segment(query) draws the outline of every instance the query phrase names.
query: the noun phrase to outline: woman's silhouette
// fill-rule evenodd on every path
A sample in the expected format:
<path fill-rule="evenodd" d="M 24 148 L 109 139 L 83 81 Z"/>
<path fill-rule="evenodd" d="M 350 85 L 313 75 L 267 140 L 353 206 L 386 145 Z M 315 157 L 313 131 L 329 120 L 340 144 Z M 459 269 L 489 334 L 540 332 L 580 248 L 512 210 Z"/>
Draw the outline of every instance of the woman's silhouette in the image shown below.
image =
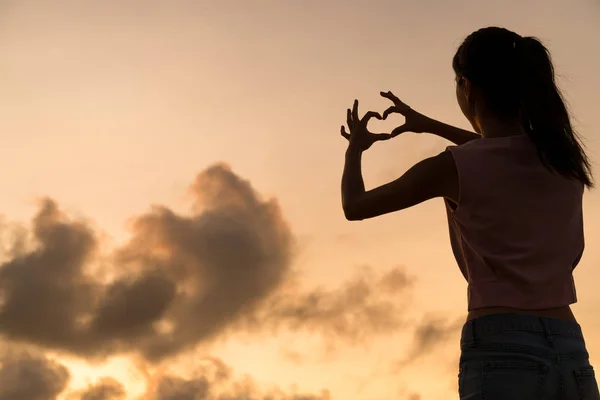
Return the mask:
<path fill-rule="evenodd" d="M 443 197 L 447 211 L 451 245 L 461 271 L 468 283 L 468 318 L 462 329 L 459 374 L 460 399 L 513 400 L 558 399 L 579 400 L 599 400 L 600 395 L 581 329 L 569 306 L 577 301 L 572 272 L 581 258 L 584 248 L 582 201 L 584 190 L 593 186 L 589 161 L 571 125 L 569 114 L 555 82 L 553 67 L 548 51 L 538 39 L 521 36 L 504 28 L 490 27 L 475 31 L 464 40 L 453 59 L 458 103 L 477 134 L 449 126 L 414 111 L 390 92 L 380 94 L 394 103 L 383 115 L 370 111 L 360 120 L 357 100 L 347 116 L 348 132 L 342 126 L 342 134 L 349 142 L 342 181 L 342 200 L 345 216 L 350 220 L 361 220 L 404 209 L 436 197 Z M 377 141 L 389 139 L 406 131 L 434 133 L 455 143 L 439 155 L 419 162 L 397 180 L 366 192 L 361 171 L 361 153 Z M 368 132 L 367 123 L 371 118 L 385 119 L 391 112 L 405 115 L 406 123 L 387 135 Z"/>

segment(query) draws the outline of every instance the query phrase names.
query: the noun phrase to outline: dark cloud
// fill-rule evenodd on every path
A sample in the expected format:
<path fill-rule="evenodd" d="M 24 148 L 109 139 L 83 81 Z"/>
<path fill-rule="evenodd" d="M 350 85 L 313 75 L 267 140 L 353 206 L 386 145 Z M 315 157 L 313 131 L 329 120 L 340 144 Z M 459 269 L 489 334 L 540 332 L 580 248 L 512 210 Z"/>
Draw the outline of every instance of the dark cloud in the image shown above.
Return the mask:
<path fill-rule="evenodd" d="M 163 376 L 160 380 L 155 391 L 150 397 L 154 400 L 185 400 L 208 399 L 210 388 L 210 383 L 205 377 L 200 377 L 188 379 L 172 376 Z"/>
<path fill-rule="evenodd" d="M 453 320 L 449 320 L 444 317 L 434 316 L 424 318 L 416 328 L 414 336 L 414 347 L 418 349 L 421 354 L 429 353 L 437 344 L 445 342 L 450 338 L 459 334 L 465 320 L 464 316 Z"/>
<path fill-rule="evenodd" d="M 372 269 L 364 268 L 352 278 L 336 289 L 330 290 L 319 288 L 306 292 L 301 291 L 283 293 L 270 299 L 269 303 L 261 310 L 257 319 L 260 323 L 273 329 L 284 328 L 296 331 L 304 330 L 312 333 L 316 332 L 323 333 L 326 338 L 346 340 L 358 342 L 377 334 L 390 333 L 406 325 L 403 307 L 414 282 L 403 267 L 396 267 L 382 274 L 376 274 Z"/>
<path fill-rule="evenodd" d="M 182 376 L 161 369 L 154 375 L 150 374 L 146 365 L 142 364 L 147 380 L 147 391 L 137 400 L 330 400 L 329 391 L 324 391 L 320 394 L 299 394 L 294 391 L 285 391 L 276 387 L 267 391 L 259 389 L 251 377 L 246 376 L 240 379 L 235 376 L 231 367 L 218 358 L 200 358 L 195 368 L 190 375 Z M 0 400 L 58 400 L 61 395 L 67 400 L 125 400 L 127 393 L 123 385 L 112 377 L 105 377 L 81 390 L 74 391 L 67 388 L 70 378 L 69 372 L 65 366 L 37 352 L 3 350 L 0 359 Z"/>
<path fill-rule="evenodd" d="M 14 245 L 6 250 L 0 269 L 0 334 L 9 340 L 37 345 L 50 349 L 70 352 L 89 359 L 118 353 L 133 352 L 141 354 L 146 360 L 157 361 L 190 349 L 201 343 L 205 344 L 234 330 L 245 332 L 288 329 L 316 332 L 330 338 L 357 341 L 372 335 L 393 331 L 402 325 L 399 299 L 405 296 L 412 283 L 402 268 L 396 268 L 382 276 L 366 270 L 338 289 L 305 291 L 290 286 L 295 240 L 275 201 L 262 199 L 249 183 L 236 175 L 226 166 L 218 164 L 199 173 L 190 189 L 193 203 L 189 213 L 184 216 L 160 205 L 132 220 L 130 240 L 108 256 L 99 253 L 99 237 L 87 221 L 72 219 L 61 212 L 57 204 L 49 199 L 44 200 L 29 230 L 14 230 Z"/>
<path fill-rule="evenodd" d="M 125 400 L 126 392 L 122 384 L 112 378 L 108 377 L 102 379 L 98 382 L 90 386 L 79 394 L 77 397 L 78 400 Z"/>
<path fill-rule="evenodd" d="M 34 250 L 24 243 L 23 237 L 19 235 L 16 240 L 17 245 L 9 251 L 11 258 L 0 266 L 0 290 L 2 297 L 0 312 L 0 330 L 7 338 L 41 343 L 51 347 L 65 343 L 71 343 L 75 347 L 79 346 L 77 321 L 79 317 L 92 308 L 94 296 L 98 289 L 97 285 L 85 275 L 82 267 L 93 258 L 96 247 L 96 241 L 92 231 L 84 222 L 65 222 L 55 203 L 47 199 L 33 220 L 32 233 L 36 241 Z"/>
<path fill-rule="evenodd" d="M 70 379 L 70 375 L 67 369 L 63 366 L 55 361 L 43 356 L 24 351 L 5 351 L 0 357 L 0 400 L 56 400 L 58 395 L 65 389 Z"/>
<path fill-rule="evenodd" d="M 428 315 L 421 320 L 414 329 L 414 333 L 413 342 L 410 348 L 408 355 L 394 365 L 395 371 L 421 358 L 430 353 L 439 346 L 447 343 L 449 339 L 457 337 L 460 333 L 460 331 L 465 322 L 465 316 L 454 319 L 449 319 L 443 316 Z"/>
<path fill-rule="evenodd" d="M 31 224 L 36 247 L 12 249 L 12 257 L 0 267 L 0 285 L 3 294 L 0 312 L 0 332 L 10 339 L 25 341 L 90 357 L 116 352 L 136 350 L 150 359 L 157 360 L 213 338 L 244 313 L 251 311 L 286 278 L 292 258 L 293 238 L 275 202 L 262 200 L 247 181 L 242 180 L 223 165 L 216 165 L 199 174 L 191 188 L 194 200 L 191 216 L 179 215 L 164 207 L 156 207 L 133 221 L 131 240 L 115 252 L 112 265 L 116 278 L 106 283 L 89 275 L 99 244 L 94 232 L 86 222 L 69 220 L 52 200 L 46 200 Z"/>
<path fill-rule="evenodd" d="M 150 379 L 149 389 L 143 398 L 150 400 L 280 400 L 330 400 L 331 398 L 328 391 L 324 391 L 320 394 L 308 394 L 288 393 L 278 388 L 265 391 L 260 390 L 251 378 L 235 379 L 230 368 L 218 359 L 209 359 L 209 363 L 198 369 L 192 376 L 184 377 L 164 373 Z"/>

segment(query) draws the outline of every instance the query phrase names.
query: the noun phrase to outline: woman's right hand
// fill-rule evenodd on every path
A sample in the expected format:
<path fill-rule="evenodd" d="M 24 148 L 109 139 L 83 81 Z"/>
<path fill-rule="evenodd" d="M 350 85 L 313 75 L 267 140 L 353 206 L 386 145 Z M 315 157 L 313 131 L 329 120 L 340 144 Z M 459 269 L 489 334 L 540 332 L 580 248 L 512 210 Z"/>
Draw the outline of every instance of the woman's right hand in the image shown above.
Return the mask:
<path fill-rule="evenodd" d="M 382 115 L 383 121 L 391 114 L 399 113 L 405 117 L 405 123 L 402 125 L 396 128 L 391 132 L 391 136 L 394 137 L 406 132 L 413 132 L 417 133 L 430 132 L 432 126 L 435 121 L 428 117 L 414 110 L 404 103 L 390 91 L 386 92 L 380 92 L 381 96 L 390 100 L 395 104 L 384 111 Z"/>

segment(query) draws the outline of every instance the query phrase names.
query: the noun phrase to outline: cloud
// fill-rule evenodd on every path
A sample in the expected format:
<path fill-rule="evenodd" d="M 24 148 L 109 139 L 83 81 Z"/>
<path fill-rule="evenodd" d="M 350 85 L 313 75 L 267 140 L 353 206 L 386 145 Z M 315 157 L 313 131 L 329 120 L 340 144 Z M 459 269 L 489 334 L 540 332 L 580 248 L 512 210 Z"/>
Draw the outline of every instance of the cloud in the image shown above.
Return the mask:
<path fill-rule="evenodd" d="M 296 331 L 304 330 L 312 333 L 317 332 L 322 333 L 327 338 L 360 342 L 374 335 L 389 333 L 406 326 L 403 307 L 414 284 L 414 279 L 409 275 L 404 267 L 395 267 L 382 274 L 377 274 L 372 268 L 364 268 L 337 289 L 330 290 L 319 288 L 308 291 L 287 292 L 273 297 L 262 310 L 257 320 L 273 329 L 284 327 Z"/>
<path fill-rule="evenodd" d="M 295 239 L 275 200 L 262 198 L 247 181 L 239 177 L 223 164 L 216 164 L 199 173 L 190 188 L 192 204 L 187 215 L 179 214 L 164 206 L 154 206 L 148 212 L 131 219 L 131 239 L 109 254 L 101 254 L 99 236 L 88 220 L 69 218 L 52 199 L 44 199 L 29 228 L 11 229 L 13 246 L 7 248 L 0 269 L 0 334 L 6 339 L 71 353 L 90 359 L 121 353 L 137 353 L 154 363 L 214 340 L 234 331 L 253 332 L 288 330 L 309 330 L 328 338 L 360 341 L 372 335 L 390 332 L 402 327 L 401 302 L 413 283 L 402 268 L 396 268 L 380 276 L 366 269 L 338 289 L 326 290 L 322 288 L 306 291 L 292 285 Z"/>
<path fill-rule="evenodd" d="M 69 372 L 65 367 L 53 360 L 43 356 L 24 351 L 5 351 L 0 358 L 0 400 L 56 400 L 58 395 L 66 388 L 70 378 Z"/>
<path fill-rule="evenodd" d="M 36 247 L 14 248 L 8 261 L 0 266 L 0 287 L 2 291 L 2 307 L 0 311 L 0 331 L 7 337 L 90 357 L 117 352 L 136 350 L 149 359 L 157 360 L 189 348 L 197 343 L 213 339 L 244 313 L 252 310 L 286 278 L 292 260 L 293 238 L 275 201 L 263 201 L 249 184 L 223 165 L 216 165 L 200 173 L 191 187 L 194 202 L 190 216 L 178 215 L 165 207 L 157 207 L 133 220 L 131 240 L 112 255 L 112 272 L 117 276 L 106 284 L 90 274 L 92 264 L 97 259 L 98 239 L 88 223 L 67 218 L 52 200 L 45 200 L 31 225 Z"/>
<path fill-rule="evenodd" d="M 96 249 L 96 241 L 92 231 L 84 222 L 65 222 L 55 203 L 46 199 L 32 222 L 33 228 L 31 233 L 35 238 L 38 246 L 33 249 L 26 245 L 24 236 L 20 232 L 15 239 L 16 245 L 8 251 L 9 260 L 0 266 L 0 291 L 1 295 L 0 322 L 0 331 L 9 339 L 37 342 L 51 347 L 72 341 L 72 346 L 77 349 L 81 344 L 78 335 L 77 319 L 93 308 L 93 300 L 99 289 L 98 285 L 85 275 L 82 268 L 93 256 Z"/>
<path fill-rule="evenodd" d="M 126 397 L 126 392 L 122 384 L 114 379 L 109 377 L 107 377 L 100 380 L 83 391 L 77 396 L 78 400 L 122 400 Z"/>
<path fill-rule="evenodd" d="M 419 354 L 424 354 L 429 352 L 437 345 L 444 342 L 454 335 L 458 334 L 465 321 L 463 317 L 452 320 L 448 320 L 444 317 L 432 316 L 428 316 L 422 320 L 415 330 L 415 336 L 414 347 L 419 349 Z"/>
<path fill-rule="evenodd" d="M 397 371 L 407 365 L 431 353 L 436 348 L 441 345 L 446 343 L 450 339 L 458 335 L 465 321 L 465 316 L 451 320 L 446 317 L 433 315 L 427 315 L 420 321 L 414 329 L 413 343 L 410 347 L 412 350 L 401 360 L 395 363 L 393 368 Z"/>
<path fill-rule="evenodd" d="M 324 390 L 319 394 L 302 394 L 292 390 L 285 391 L 278 387 L 262 391 L 250 376 L 236 377 L 231 367 L 218 358 L 208 357 L 199 360 L 194 370 L 187 375 L 179 375 L 161 367 L 154 375 L 149 373 L 147 366 L 143 364 L 147 381 L 147 391 L 137 400 L 317 400 L 331 400 L 329 392 Z M 0 400 L 58 400 L 62 394 L 67 400 L 125 400 L 127 393 L 123 385 L 112 377 L 104 377 L 84 389 L 75 391 L 67 389 L 70 379 L 70 373 L 65 366 L 41 353 L 21 350 L 17 351 L 5 351 L 0 358 Z"/>
<path fill-rule="evenodd" d="M 331 400 L 329 392 L 325 390 L 318 394 L 287 393 L 278 387 L 268 390 L 260 390 L 252 378 L 246 377 L 239 379 L 234 378 L 231 368 L 217 358 L 205 359 L 203 364 L 190 376 L 184 377 L 163 372 L 149 379 L 148 390 L 144 398 L 150 400 L 273 400 Z"/>

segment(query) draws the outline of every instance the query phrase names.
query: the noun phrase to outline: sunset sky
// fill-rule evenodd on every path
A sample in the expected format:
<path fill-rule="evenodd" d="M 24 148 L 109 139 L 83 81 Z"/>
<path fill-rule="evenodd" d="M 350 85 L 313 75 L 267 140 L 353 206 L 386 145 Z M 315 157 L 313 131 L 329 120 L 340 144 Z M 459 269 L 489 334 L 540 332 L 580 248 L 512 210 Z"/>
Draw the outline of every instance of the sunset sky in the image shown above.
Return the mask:
<path fill-rule="evenodd" d="M 0 205 L 0 400 L 267 400 L 270 393 L 278 400 L 423 400 L 456 398 L 460 328 L 466 315 L 466 285 L 452 256 L 442 199 L 433 200 L 403 212 L 361 222 L 346 222 L 341 208 L 340 185 L 346 142 L 338 133 L 347 109 L 357 97 L 362 111 L 383 110 L 389 105 L 378 92 L 390 90 L 423 114 L 468 129 L 456 102 L 451 58 L 464 36 L 481 27 L 495 25 L 540 38 L 552 52 L 560 83 L 595 166 L 600 160 L 600 52 L 600 2 L 596 0 L 496 0 L 431 0 L 270 0 L 0 0 L 0 185 L 4 190 Z M 591 191 L 584 195 L 586 252 L 575 274 L 579 302 L 572 307 L 584 330 L 592 363 L 600 365 L 600 192 Z M 441 152 L 448 143 L 436 137 L 409 133 L 376 145 L 364 155 L 364 178 L 368 188 L 393 180 L 422 158 Z M 372 124 L 375 131 L 387 131 L 403 121 L 398 117 Z"/>

